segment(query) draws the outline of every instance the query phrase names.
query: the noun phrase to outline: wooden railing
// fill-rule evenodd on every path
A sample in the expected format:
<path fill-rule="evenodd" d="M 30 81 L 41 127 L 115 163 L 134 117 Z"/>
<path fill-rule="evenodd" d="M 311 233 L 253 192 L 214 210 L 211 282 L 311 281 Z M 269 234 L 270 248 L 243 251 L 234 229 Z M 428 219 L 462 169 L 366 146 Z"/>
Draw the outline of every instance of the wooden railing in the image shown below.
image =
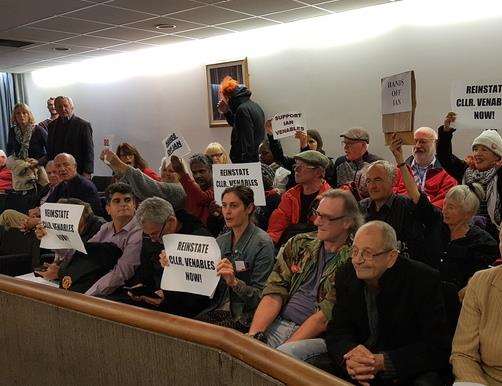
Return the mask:
<path fill-rule="evenodd" d="M 233 330 L 185 318 L 91 297 L 35 283 L 0 275 L 0 291 L 29 298 L 44 303 L 90 315 L 99 318 L 184 340 L 222 351 L 261 372 L 287 385 L 310 386 L 328 385 L 341 386 L 350 384 L 316 368 L 291 358 L 284 354 L 240 333 Z"/>

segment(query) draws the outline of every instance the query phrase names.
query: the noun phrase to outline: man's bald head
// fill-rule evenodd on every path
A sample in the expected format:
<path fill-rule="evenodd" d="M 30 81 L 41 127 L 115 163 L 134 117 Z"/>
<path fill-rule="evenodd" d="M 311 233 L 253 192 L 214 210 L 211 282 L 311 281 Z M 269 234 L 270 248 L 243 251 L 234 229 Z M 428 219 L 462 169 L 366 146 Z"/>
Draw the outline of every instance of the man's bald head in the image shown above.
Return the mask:
<path fill-rule="evenodd" d="M 58 171 L 60 179 L 66 181 L 71 179 L 77 175 L 77 164 L 75 158 L 71 154 L 65 153 L 59 153 L 54 159 L 54 163 Z"/>

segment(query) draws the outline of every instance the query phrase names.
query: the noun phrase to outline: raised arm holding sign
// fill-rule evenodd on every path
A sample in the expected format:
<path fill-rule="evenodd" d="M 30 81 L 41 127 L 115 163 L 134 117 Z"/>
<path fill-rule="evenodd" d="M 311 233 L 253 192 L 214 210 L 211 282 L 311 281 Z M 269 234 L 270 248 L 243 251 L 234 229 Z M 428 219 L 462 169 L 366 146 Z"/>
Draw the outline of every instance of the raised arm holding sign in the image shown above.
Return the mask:
<path fill-rule="evenodd" d="M 296 132 L 306 132 L 306 127 L 303 113 L 299 112 L 288 112 L 286 113 L 280 113 L 275 115 L 271 120 L 271 126 L 273 134 L 274 139 L 278 139 L 287 137 L 291 136 L 295 136 Z"/>

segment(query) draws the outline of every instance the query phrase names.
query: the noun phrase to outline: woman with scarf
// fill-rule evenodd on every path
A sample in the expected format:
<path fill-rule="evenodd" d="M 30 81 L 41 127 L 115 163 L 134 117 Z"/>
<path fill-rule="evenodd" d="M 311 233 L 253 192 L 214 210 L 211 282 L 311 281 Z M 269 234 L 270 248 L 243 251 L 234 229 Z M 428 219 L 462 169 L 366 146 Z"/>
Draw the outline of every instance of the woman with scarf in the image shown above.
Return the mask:
<path fill-rule="evenodd" d="M 19 103 L 14 106 L 11 120 L 13 125 L 9 131 L 9 136 L 7 146 L 7 167 L 12 170 L 13 178 L 13 187 L 17 195 L 22 196 L 15 199 L 16 203 L 14 206 L 20 211 L 31 208 L 33 203 L 31 202 L 36 196 L 37 183 L 44 187 L 48 182 L 47 176 L 44 169 L 38 165 L 45 159 L 46 151 L 47 134 L 45 130 L 39 126 L 35 124 L 35 118 L 28 105 L 23 103 Z"/>
<path fill-rule="evenodd" d="M 461 184 L 470 185 L 477 183 L 481 185 L 485 192 L 485 199 L 481 200 L 477 215 L 478 223 L 495 238 L 498 239 L 498 230 L 501 220 L 501 209 L 500 200 L 502 193 L 502 171 L 500 167 L 502 156 L 502 139 L 496 130 L 486 130 L 474 139 L 472 146 L 473 154 L 470 163 L 462 160 L 452 154 L 452 137 L 455 130 L 451 126 L 456 117 L 454 113 L 448 113 L 444 125 L 438 128 L 437 158 L 445 170 Z"/>

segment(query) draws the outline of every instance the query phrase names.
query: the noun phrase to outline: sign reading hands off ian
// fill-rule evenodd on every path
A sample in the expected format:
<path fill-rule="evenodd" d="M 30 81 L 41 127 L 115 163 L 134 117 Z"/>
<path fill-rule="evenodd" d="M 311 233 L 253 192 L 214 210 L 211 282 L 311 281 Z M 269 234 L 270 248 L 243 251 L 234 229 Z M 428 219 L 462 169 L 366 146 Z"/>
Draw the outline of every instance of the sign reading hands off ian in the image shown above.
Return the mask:
<path fill-rule="evenodd" d="M 169 264 L 164 270 L 161 282 L 161 289 L 165 290 L 192 293 L 212 297 L 215 291 L 220 278 L 216 273 L 216 268 L 221 259 L 221 251 L 215 239 L 210 237 L 176 234 L 163 235 L 163 242 L 165 251 Z"/>
<path fill-rule="evenodd" d="M 74 249 L 86 254 L 86 251 L 78 230 L 80 220 L 84 207 L 83 205 L 52 203 L 45 203 L 40 207 L 41 221 L 48 233 L 41 239 L 40 247 L 48 249 Z"/>

